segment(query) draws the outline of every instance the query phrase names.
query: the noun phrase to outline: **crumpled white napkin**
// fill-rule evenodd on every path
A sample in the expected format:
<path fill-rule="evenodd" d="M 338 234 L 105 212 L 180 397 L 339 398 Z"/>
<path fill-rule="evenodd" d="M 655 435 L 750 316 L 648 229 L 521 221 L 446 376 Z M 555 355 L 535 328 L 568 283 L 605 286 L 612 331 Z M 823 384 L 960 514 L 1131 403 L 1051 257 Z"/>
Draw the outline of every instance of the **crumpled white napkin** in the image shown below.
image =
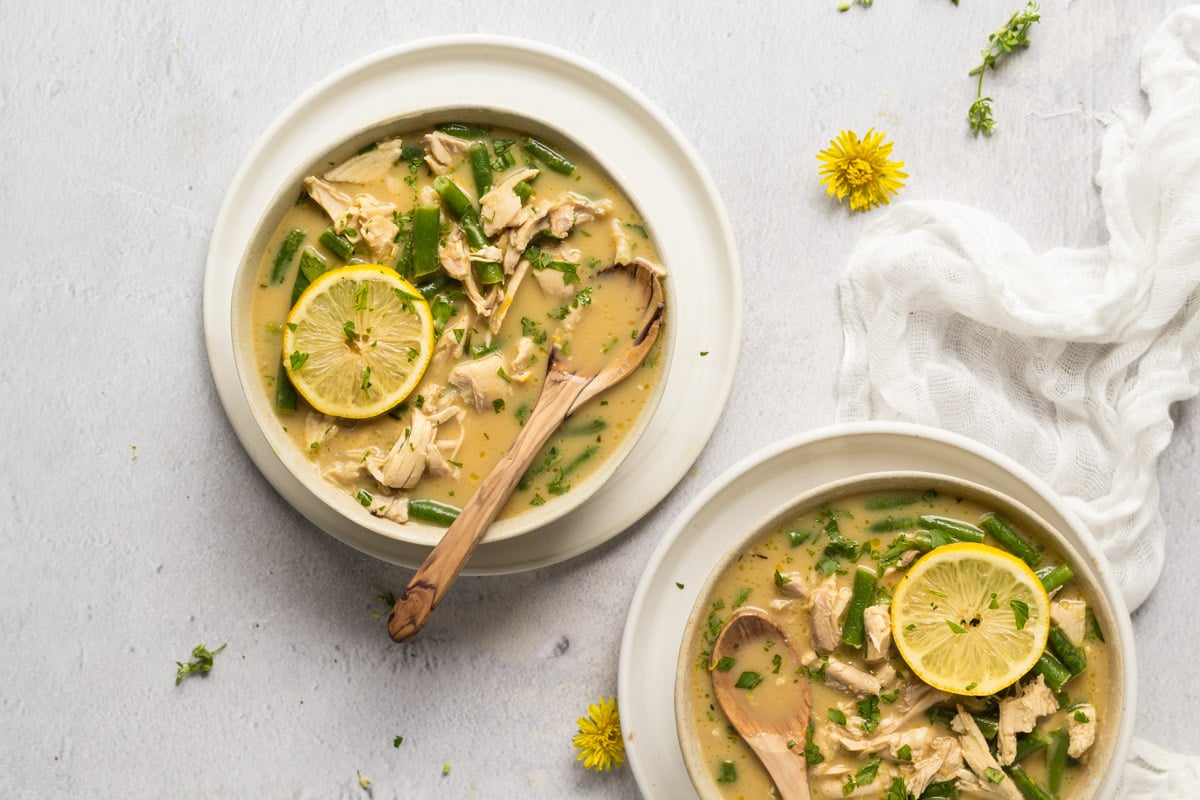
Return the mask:
<path fill-rule="evenodd" d="M 1174 12 L 1151 39 L 1143 55 L 1141 77 L 1150 112 L 1122 114 L 1107 130 L 1098 177 L 1109 243 L 1085 250 L 1057 248 L 1037 255 L 1014 229 L 980 211 L 947 202 L 901 203 L 880 216 L 855 247 L 840 285 L 845 351 L 839 387 L 839 420 L 888 419 L 922 422 L 967 435 L 1008 454 L 1048 480 L 1100 541 L 1132 610 L 1148 596 L 1162 569 L 1165 533 L 1160 514 L 1156 462 L 1172 435 L 1170 404 L 1195 395 L 1200 387 L 1200 6 Z M 1140 799 L 1200 797 L 1200 757 L 1174 755 L 1138 740 L 1126 773 L 1123 795 Z"/>

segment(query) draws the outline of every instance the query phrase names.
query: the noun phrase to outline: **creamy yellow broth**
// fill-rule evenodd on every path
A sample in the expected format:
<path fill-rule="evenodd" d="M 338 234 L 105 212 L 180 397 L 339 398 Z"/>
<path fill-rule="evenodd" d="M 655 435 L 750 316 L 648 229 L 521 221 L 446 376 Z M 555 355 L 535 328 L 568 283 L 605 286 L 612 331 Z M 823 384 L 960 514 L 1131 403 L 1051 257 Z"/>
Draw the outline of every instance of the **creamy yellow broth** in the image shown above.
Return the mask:
<path fill-rule="evenodd" d="M 794 677 L 810 679 L 813 729 L 797 739 L 796 757 L 807 759 L 813 798 L 886 797 L 894 779 L 908 780 L 913 762 L 896 758 L 890 747 L 856 755 L 837 743 L 831 733 L 877 713 L 882 726 L 904 702 L 905 690 L 918 685 L 893 645 L 882 662 L 866 663 L 863 651 L 840 643 L 829 656 L 873 676 L 897 675 L 884 682 L 879 693 L 861 694 L 837 689 L 827 677 L 828 665 L 813 650 L 810 612 L 805 602 L 789 595 L 784 576 L 814 582 L 826 580 L 818 570 L 831 571 L 839 586 L 851 586 L 855 563 L 878 567 L 878 559 L 900 535 L 912 535 L 918 526 L 889 531 L 880 529 L 906 526 L 922 514 L 940 515 L 975 523 L 990 510 L 973 501 L 921 489 L 917 491 L 854 495 L 800 514 L 764 532 L 747 546 L 714 582 L 709 595 L 699 600 L 710 613 L 696 640 L 686 644 L 693 656 L 685 678 L 693 715 L 685 723 L 697 741 L 714 786 L 728 800 L 777 798 L 774 785 L 754 754 L 732 728 L 714 699 L 709 664 L 711 645 L 726 619 L 740 607 L 756 607 L 768 613 L 786 632 L 789 641 L 807 663 Z M 1065 728 L 1080 702 L 1094 705 L 1098 729 L 1103 729 L 1108 711 L 1106 704 L 1113 655 L 1099 637 L 1102 633 L 1089 612 L 1083 647 L 1087 657 L 1087 670 L 1065 684 L 1059 697 L 1060 710 L 1039 720 L 1036 730 L 1045 737 Z M 937 703 L 934 719 L 925 711 L 899 730 L 913 737 L 910 751 L 917 756 L 922 736 L 958 736 L 948 725 L 958 703 L 986 722 L 996 717 L 995 701 L 1012 693 L 1011 688 L 990 699 L 952 696 Z M 1077 790 L 1094 759 L 1091 749 L 1078 760 L 1070 759 L 1057 797 L 1065 800 L 1084 797 Z M 1048 747 L 1024 758 L 1019 764 L 1042 788 L 1046 788 Z M 875 602 L 886 603 L 906 569 L 900 564 L 881 571 Z M 861 545 L 857 561 L 829 551 L 831 521 L 836 522 L 836 535 Z M 1051 597 L 1053 601 L 1080 599 L 1090 603 L 1073 580 Z M 923 797 L 1000 797 L 957 787 L 957 794 L 936 794 L 939 778 Z M 753 667 L 739 664 L 733 670 L 756 669 L 771 677 L 769 653 L 755 654 Z M 1036 542 L 1044 551 L 1039 568 L 1063 563 L 1061 555 Z M 762 695 L 763 705 L 787 701 Z M 906 505 L 885 509 L 877 507 L 910 500 Z M 984 544 L 1000 546 L 989 535 Z M 995 739 L 989 737 L 989 746 L 996 751 Z"/>
<path fill-rule="evenodd" d="M 459 315 L 472 305 L 468 298 L 458 297 L 443 335 L 459 337 L 455 342 L 442 341 L 438 351 L 462 342 L 462 356 L 436 354 L 420 385 L 395 410 L 371 419 L 357 421 L 321 416 L 299 397 L 295 411 L 277 410 L 278 422 L 296 448 L 307 455 L 313 469 L 381 517 L 395 498 L 427 499 L 462 507 L 513 441 L 539 396 L 550 348 L 557 339 L 577 358 L 595 362 L 629 345 L 637 311 L 621 307 L 620 288 L 596 277 L 601 267 L 611 265 L 619 252 L 657 264 L 657 253 L 638 212 L 596 165 L 561 140 L 549 143 L 577 166 L 572 175 L 558 174 L 522 151 L 523 133 L 492 127 L 485 139 L 494 157 L 496 140 L 509 140 L 516 165 L 493 173 L 493 184 L 529 166 L 538 168 L 526 206 L 549 203 L 569 192 L 612 205 L 601 217 L 574 225 L 563 240 L 536 236 L 530 244 L 549 253 L 578 251 L 571 267 L 577 277 L 566 297 L 545 292 L 529 268 L 506 310 L 501 327 L 493 334 L 485 318 L 466 325 Z M 576 412 L 558 432 L 499 515 L 510 517 L 568 492 L 600 467 L 635 427 L 662 376 L 661 341 L 635 373 Z M 405 263 L 405 241 L 398 241 L 390 259 L 377 259 L 360 240 L 352 257 L 344 260 L 318 240 L 332 222 L 328 213 L 302 191 L 300 200 L 281 218 L 263 253 L 250 312 L 262 390 L 274 398 L 280 376 L 282 329 L 291 305 L 299 258 L 293 260 L 282 283 L 270 280 L 277 251 L 290 230 L 307 231 L 301 250 L 310 248 L 333 268 L 346 263 L 383 263 L 410 278 L 411 259 Z M 438 436 L 463 439 L 446 457 L 454 472 L 437 476 L 427 469 L 414 487 L 385 486 L 358 464 L 386 452 L 412 428 L 414 412 L 435 398 L 466 410 L 462 420 L 443 423 Z M 448 384 L 454 366 L 500 354 L 508 365 L 515 362 L 522 339 L 535 343 L 526 380 L 509 379 L 498 397 L 484 408 L 476 408 Z M 434 173 L 427 164 L 413 159 L 397 162 L 383 177 L 363 184 L 329 182 L 349 195 L 366 194 L 395 205 L 401 219 L 419 203 L 427 203 Z M 458 158 L 447 173 L 479 207 L 469 162 Z M 447 206 L 441 206 L 442 247 L 458 222 Z M 432 127 L 400 134 L 404 146 L 419 146 Z M 411 281 L 420 289 L 444 274 L 439 272 Z M 576 316 L 591 321 L 568 334 Z M 460 281 L 450 280 L 447 286 L 461 289 Z"/>

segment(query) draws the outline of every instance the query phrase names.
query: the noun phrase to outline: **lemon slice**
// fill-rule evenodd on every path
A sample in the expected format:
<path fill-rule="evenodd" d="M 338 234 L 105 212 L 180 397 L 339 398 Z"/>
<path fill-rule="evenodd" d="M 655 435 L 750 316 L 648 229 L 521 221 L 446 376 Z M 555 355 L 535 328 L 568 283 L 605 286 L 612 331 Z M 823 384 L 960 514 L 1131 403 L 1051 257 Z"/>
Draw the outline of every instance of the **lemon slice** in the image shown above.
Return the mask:
<path fill-rule="evenodd" d="M 326 272 L 310 284 L 290 311 L 283 333 L 283 362 L 296 390 L 313 408 L 328 415 L 354 419 L 370 418 L 386 411 L 405 399 L 419 383 L 430 361 L 434 345 L 433 322 L 429 307 L 416 289 L 393 270 L 380 265 L 353 265 Z"/>
<path fill-rule="evenodd" d="M 897 585 L 891 604 L 893 637 L 901 656 L 919 678 L 939 690 L 964 695 L 987 696 L 1015 683 L 1033 667 L 1045 649 L 1049 628 L 1049 599 L 1038 578 L 1023 561 L 995 547 L 974 543 L 959 543 L 936 548 L 915 562 Z"/>

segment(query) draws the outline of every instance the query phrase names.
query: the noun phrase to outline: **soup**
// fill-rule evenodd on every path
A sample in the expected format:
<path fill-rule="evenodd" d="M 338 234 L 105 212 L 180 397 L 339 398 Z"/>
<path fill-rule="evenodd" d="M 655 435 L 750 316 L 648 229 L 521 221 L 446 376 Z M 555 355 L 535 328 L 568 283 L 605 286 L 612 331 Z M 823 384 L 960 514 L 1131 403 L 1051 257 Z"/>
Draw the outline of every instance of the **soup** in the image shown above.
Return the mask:
<path fill-rule="evenodd" d="M 694 638 L 682 645 L 680 678 L 689 715 L 679 721 L 685 747 L 694 746 L 700 757 L 692 763 L 693 778 L 727 800 L 778 797 L 766 770 L 731 726 L 713 696 L 712 669 L 732 669 L 755 678 L 742 682 L 765 710 L 800 696 L 799 683 L 809 683 L 812 721 L 789 745 L 806 763 L 813 798 L 1023 798 L 1032 785 L 1056 798 L 1084 798 L 1097 768 L 1091 766 L 1105 738 L 1112 659 L 1093 607 L 1060 553 L 977 502 L 945 491 L 920 489 L 853 494 L 795 514 L 757 535 L 714 577 L 698 603 Z M 1013 685 L 980 697 L 973 679 L 957 692 L 936 689 L 916 676 L 892 639 L 892 614 L 911 614 L 912 595 L 897 587 L 907 574 L 919 573 L 922 556 L 959 559 L 961 550 L 1008 562 L 1011 557 L 995 551 L 1022 547 L 1049 599 L 1049 642 L 1036 667 Z M 731 614 L 750 606 L 762 610 L 778 624 L 801 662 L 792 668 L 785 648 L 772 641 L 740 649 L 736 665 L 712 663 L 712 644 Z M 1025 606 L 1025 619 L 1015 601 L 1009 615 L 1017 627 L 1034 626 L 1037 611 Z M 979 621 L 954 618 L 946 622 L 951 638 Z M 864 602 L 860 603 L 855 581 L 860 573 L 869 576 Z M 935 606 L 945 594 L 930 590 L 923 600 Z M 859 636 L 849 634 L 857 603 L 858 613 Z M 893 594 L 910 606 L 893 609 Z"/>
<path fill-rule="evenodd" d="M 641 216 L 598 166 L 560 142 L 547 142 L 507 128 L 448 123 L 383 139 L 344 160 L 331 160 L 304 179 L 297 201 L 279 221 L 262 254 L 250 314 L 262 390 L 273 400 L 278 424 L 320 477 L 355 498 L 371 514 L 403 524 L 411 518 L 447 525 L 511 444 L 538 399 L 551 347 L 582 363 L 593 363 L 632 345 L 637 312 L 619 297 L 623 283 L 599 277 L 607 266 L 632 264 L 664 274 Z M 293 380 L 309 354 L 282 352 L 289 315 L 305 288 L 335 268 L 381 264 L 409 281 L 429 309 L 434 341 L 428 367 L 409 395 L 386 411 L 360 420 L 331 412 Z M 499 516 L 509 517 L 568 493 L 619 450 L 652 399 L 662 375 L 659 342 L 633 375 L 580 408 L 559 430 L 521 481 Z M 373 346 L 369 332 L 346 320 L 346 345 L 358 348 Z M 373 383 L 366 369 L 360 380 L 365 393 Z M 405 309 L 406 290 L 396 291 Z"/>

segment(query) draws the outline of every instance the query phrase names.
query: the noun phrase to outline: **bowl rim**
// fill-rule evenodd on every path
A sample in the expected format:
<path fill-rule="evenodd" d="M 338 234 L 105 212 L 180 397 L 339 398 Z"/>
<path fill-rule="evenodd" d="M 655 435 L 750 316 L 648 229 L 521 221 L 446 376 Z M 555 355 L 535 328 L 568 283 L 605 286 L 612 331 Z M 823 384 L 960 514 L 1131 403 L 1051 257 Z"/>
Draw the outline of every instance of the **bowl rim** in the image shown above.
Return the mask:
<path fill-rule="evenodd" d="M 1036 530 L 1039 539 L 1049 539 L 1098 601 L 1096 612 L 1105 631 L 1119 629 L 1124 600 L 1118 593 L 1114 603 L 1105 581 L 1093 570 L 1091 562 L 1058 529 L 1020 501 L 991 487 L 952 475 L 921 470 L 892 470 L 869 472 L 833 480 L 811 487 L 776 506 L 774 510 L 739 531 L 705 578 L 690 611 L 679 645 L 673 695 L 677 741 L 692 787 L 702 800 L 721 800 L 710 774 L 703 770 L 698 743 L 688 730 L 692 707 L 689 686 L 701 623 L 705 618 L 713 588 L 744 548 L 773 528 L 809 508 L 852 495 L 871 492 L 924 488 L 952 490 L 1012 519 L 1024 530 Z M 1116 711 L 1117 726 L 1107 726 L 1094 746 L 1104 746 L 1102 770 L 1091 775 L 1087 784 L 1077 787 L 1081 797 L 1110 797 L 1120 783 L 1123 761 L 1112 756 L 1127 750 L 1135 716 L 1134 699 L 1126 696 L 1132 677 L 1127 673 L 1137 657 L 1124 644 L 1123 637 L 1116 637 L 1109 655 L 1108 707 L 1110 716 Z M 1091 759 L 1095 763 L 1097 750 L 1091 750 Z"/>
<path fill-rule="evenodd" d="M 688 313 L 686 337 L 667 342 L 670 378 L 660 381 L 659 409 L 641 415 L 650 427 L 649 444 L 641 442 L 598 492 L 607 501 L 601 514 L 597 497 L 552 524 L 545 524 L 506 543 L 485 538 L 464 571 L 469 574 L 499 574 L 546 566 L 607 542 L 649 511 L 682 479 L 712 434 L 731 391 L 741 344 L 742 314 L 741 272 L 730 222 L 713 182 L 697 153 L 673 123 L 636 90 L 615 75 L 578 56 L 543 44 L 509 36 L 457 35 L 421 39 L 376 51 L 331 73 L 299 95 L 266 128 L 239 167 L 218 214 L 210 244 L 204 287 L 204 319 L 208 356 L 218 394 L 237 435 L 261 473 L 290 504 L 320 528 L 358 550 L 393 563 L 414 567 L 427 555 L 429 545 L 383 537 L 311 497 L 311 492 L 277 458 L 245 407 L 240 378 L 227 367 L 232 357 L 229 300 L 231 279 L 223 274 L 218 242 L 228 250 L 252 240 L 245 223 L 236 219 L 236 194 L 248 186 L 261 201 L 257 212 L 272 205 L 254 174 L 268 149 L 297 115 L 336 88 L 356 89 L 400 76 L 410 80 L 427 63 L 458 65 L 460 79 L 484 58 L 528 82 L 530 74 L 551 82 L 558 101 L 566 88 L 617 125 L 589 127 L 585 137 L 575 124 L 558 124 L 568 111 L 544 116 L 524 103 L 507 103 L 490 96 L 485 103 L 457 95 L 418 107 L 406 100 L 358 125 L 344 124 L 332 135 L 326 130 L 313 152 L 332 152 L 352 138 L 429 108 L 490 108 L 512 113 L 556 131 L 596 160 L 651 224 L 664 263 L 673 275 L 676 261 L 693 266 L 700 243 L 683 247 L 683 258 L 675 255 L 680 236 L 669 247 L 659 229 L 661 220 L 677 230 L 680 224 L 655 210 L 663 201 L 644 197 L 628 176 L 633 171 L 627 153 L 614 162 L 606 148 L 592 146 L 593 141 L 614 141 L 627 148 L 634 142 L 637 154 L 663 156 L 659 172 L 671 171 L 669 185 L 694 198 L 692 207 L 708 225 L 701 275 L 723 297 L 714 327 L 712 310 L 701 304 Z M 687 352 L 691 363 L 697 336 L 720 332 L 722 347 L 705 360 L 703 372 L 697 363 L 677 364 L 679 352 Z M 663 404 L 676 404 L 685 390 L 699 395 L 697 412 L 686 424 L 663 414 Z M 671 292 L 674 306 L 664 339 L 675 338 L 684 327 L 681 317 L 681 291 Z M 294 154 L 286 169 L 292 171 L 305 159 Z M 671 387 L 680 368 L 686 376 L 677 389 Z M 267 160 L 267 172 L 278 175 L 285 171 Z M 659 454 L 664 439 L 672 440 L 671 452 Z M 697 321 L 702 314 L 711 322 L 702 332 Z M 656 467 L 648 476 L 643 469 L 653 457 Z M 384 99 L 398 92 L 392 79 Z M 629 462 L 636 462 L 644 472 L 635 475 Z"/>

